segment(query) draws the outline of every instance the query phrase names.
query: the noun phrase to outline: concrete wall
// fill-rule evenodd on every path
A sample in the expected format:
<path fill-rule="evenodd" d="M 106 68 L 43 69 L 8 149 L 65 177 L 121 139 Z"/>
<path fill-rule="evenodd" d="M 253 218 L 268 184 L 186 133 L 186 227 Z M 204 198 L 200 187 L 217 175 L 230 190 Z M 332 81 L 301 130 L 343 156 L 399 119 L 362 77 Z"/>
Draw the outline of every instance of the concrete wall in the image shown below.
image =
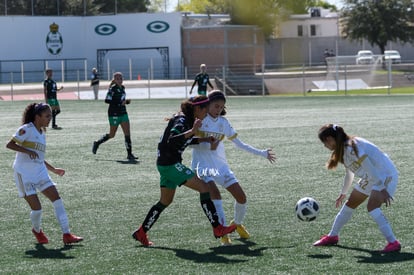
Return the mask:
<path fill-rule="evenodd" d="M 247 66 L 250 72 L 257 70 L 264 64 L 264 40 L 262 32 L 257 28 L 253 26 L 241 26 L 223 25 L 221 26 L 193 27 L 184 27 L 182 36 L 183 54 L 185 64 L 189 69 L 189 74 L 194 74 L 198 72 L 200 64 L 205 63 L 209 68 L 210 72 L 221 69 L 224 66 L 236 69 L 241 65 Z"/>
<path fill-rule="evenodd" d="M 97 66 L 98 60 L 97 53 L 98 49 L 110 49 L 110 51 L 104 51 L 100 57 L 104 66 L 101 67 L 102 73 L 106 76 L 108 65 L 107 59 L 113 59 L 118 61 L 114 64 L 110 64 L 110 73 L 119 70 L 128 75 L 129 65 L 129 59 L 133 59 L 132 66 L 141 70 L 146 74 L 149 65 L 159 66 L 153 70 L 162 72 L 165 64 L 169 65 L 172 75 L 176 69 L 181 73 L 182 56 L 181 43 L 181 13 L 158 13 L 152 14 L 140 13 L 103 16 L 77 17 L 65 16 L 54 17 L 30 16 L 0 16 L 0 36 L 4 39 L 0 46 L 0 72 L 16 71 L 17 75 L 22 67 L 20 61 L 27 61 L 28 66 L 40 67 L 42 71 L 46 63 L 55 70 L 62 70 L 60 60 L 79 60 L 80 62 L 66 62 L 63 67 L 67 70 L 83 69 L 84 60 L 87 64 L 89 74 L 90 68 Z M 59 51 L 54 52 L 48 49 L 47 36 L 51 40 L 56 39 L 56 49 L 60 47 Z M 162 54 L 157 47 L 167 48 L 168 57 L 165 61 Z M 49 26 L 54 23 L 59 27 L 58 32 L 52 33 Z M 59 44 L 60 38 L 63 42 Z"/>

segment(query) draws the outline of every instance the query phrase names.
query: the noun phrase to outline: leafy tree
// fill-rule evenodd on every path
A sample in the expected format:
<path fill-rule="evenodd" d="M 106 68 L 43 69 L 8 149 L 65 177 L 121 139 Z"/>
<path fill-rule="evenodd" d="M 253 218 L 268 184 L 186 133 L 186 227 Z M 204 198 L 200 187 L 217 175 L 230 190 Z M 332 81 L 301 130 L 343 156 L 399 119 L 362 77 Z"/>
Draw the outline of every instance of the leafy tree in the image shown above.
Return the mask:
<path fill-rule="evenodd" d="M 414 30 L 411 22 L 413 22 L 414 4 L 411 0 L 389 0 L 385 1 L 377 0 L 364 1 L 356 0 L 346 0 L 342 15 L 341 22 L 343 26 L 343 35 L 352 40 L 357 40 L 366 39 L 372 46 L 377 45 L 380 49 L 382 54 L 384 53 L 387 43 L 391 41 L 396 42 L 398 41 L 404 43 L 413 41 L 414 35 Z"/>
<path fill-rule="evenodd" d="M 165 6 L 167 0 L 151 0 L 150 3 L 150 5 L 148 7 L 148 12 L 156 12 L 165 11 L 166 7 Z"/>
<path fill-rule="evenodd" d="M 261 27 L 266 37 L 268 37 L 272 35 L 276 26 L 284 20 L 286 20 L 290 14 L 299 14 L 308 13 L 308 9 L 311 7 L 320 6 L 336 10 L 336 7 L 329 4 L 321 0 L 189 0 L 185 1 L 181 0 L 177 9 L 183 11 L 192 11 L 196 13 L 205 13 L 209 14 L 214 13 L 223 13 L 230 14 L 231 20 L 230 24 L 243 25 L 256 25 Z"/>

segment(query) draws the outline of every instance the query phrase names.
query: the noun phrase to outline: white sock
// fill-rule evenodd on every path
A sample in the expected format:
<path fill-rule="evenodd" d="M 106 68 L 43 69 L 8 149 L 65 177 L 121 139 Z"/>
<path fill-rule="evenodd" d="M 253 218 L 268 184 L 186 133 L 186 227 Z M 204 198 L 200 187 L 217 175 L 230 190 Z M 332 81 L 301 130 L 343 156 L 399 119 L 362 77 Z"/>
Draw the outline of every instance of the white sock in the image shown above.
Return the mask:
<path fill-rule="evenodd" d="M 341 209 L 336 216 L 336 217 L 332 226 L 331 230 L 328 234 L 328 236 L 338 236 L 340 231 L 345 224 L 349 221 L 352 216 L 354 209 L 351 208 L 344 204 Z"/>
<path fill-rule="evenodd" d="M 32 225 L 33 229 L 38 233 L 39 233 L 41 229 L 42 212 L 41 208 L 40 210 L 31 210 L 30 214 L 30 218 Z"/>
<path fill-rule="evenodd" d="M 215 205 L 216 211 L 218 216 L 219 222 L 222 225 L 226 225 L 226 219 L 224 211 L 222 204 L 222 200 L 221 199 L 219 200 L 212 200 L 214 205 Z"/>
<path fill-rule="evenodd" d="M 379 228 L 379 229 L 384 236 L 388 242 L 393 242 L 397 239 L 396 238 L 388 221 L 382 212 L 380 208 L 377 208 L 373 210 L 369 212 L 369 213 L 373 219 L 377 224 Z"/>
<path fill-rule="evenodd" d="M 61 227 L 61 229 L 64 234 L 66 233 L 70 233 L 69 226 L 68 218 L 63 203 L 62 199 L 59 199 L 53 202 L 53 206 L 55 211 L 55 215 Z"/>
<path fill-rule="evenodd" d="M 247 203 L 243 204 L 242 204 L 235 202 L 234 207 L 234 222 L 239 225 L 239 224 L 243 224 L 244 219 L 247 211 Z"/>

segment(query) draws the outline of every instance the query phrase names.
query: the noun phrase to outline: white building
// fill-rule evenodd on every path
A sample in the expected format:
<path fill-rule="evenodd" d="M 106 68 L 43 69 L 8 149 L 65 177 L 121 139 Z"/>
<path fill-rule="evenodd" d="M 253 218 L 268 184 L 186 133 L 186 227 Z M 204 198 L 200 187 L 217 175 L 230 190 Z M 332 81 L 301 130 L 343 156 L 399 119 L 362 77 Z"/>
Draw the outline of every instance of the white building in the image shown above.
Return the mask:
<path fill-rule="evenodd" d="M 330 12 L 330 10 L 318 8 L 312 8 L 308 14 L 291 15 L 289 20 L 282 23 L 279 27 L 277 34 L 277 38 L 287 38 L 310 37 L 331 37 L 339 35 L 338 14 L 334 12 Z"/>

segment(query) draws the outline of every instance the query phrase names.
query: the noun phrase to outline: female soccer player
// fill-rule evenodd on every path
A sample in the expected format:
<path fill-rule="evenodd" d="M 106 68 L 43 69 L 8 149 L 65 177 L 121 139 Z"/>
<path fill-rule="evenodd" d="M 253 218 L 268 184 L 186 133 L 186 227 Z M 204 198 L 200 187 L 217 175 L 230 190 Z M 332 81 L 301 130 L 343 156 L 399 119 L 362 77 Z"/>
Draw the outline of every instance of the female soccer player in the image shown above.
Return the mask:
<path fill-rule="evenodd" d="M 208 90 L 207 84 L 212 89 L 214 88 L 210 81 L 209 76 L 206 71 L 207 71 L 207 68 L 205 64 L 201 64 L 200 67 L 200 72 L 196 75 L 193 83 L 189 93 L 191 96 L 194 87 L 197 83 L 198 87 L 198 95 L 207 95 L 207 88 Z"/>
<path fill-rule="evenodd" d="M 133 238 L 140 242 L 145 246 L 149 246 L 153 244 L 148 238 L 147 233 L 157 220 L 162 211 L 172 203 L 177 186 L 183 185 L 200 192 L 200 200 L 202 208 L 213 228 L 214 237 L 219 238 L 236 230 L 236 226 L 225 227 L 219 223 L 215 207 L 211 200 L 207 186 L 197 176 L 193 171 L 182 164 L 182 153 L 188 145 L 200 142 L 215 142 L 213 137 L 200 138 L 195 137 L 197 130 L 202 126 L 202 119 L 206 116 L 209 103 L 207 96 L 197 96 L 181 103 L 181 111 L 176 114 L 170 119 L 158 145 L 158 149 L 157 168 L 160 174 L 160 199 L 156 204 L 152 206 L 141 226 L 132 234 Z"/>
<path fill-rule="evenodd" d="M 127 152 L 127 159 L 133 161 L 139 159 L 132 154 L 132 147 L 130 133 L 130 126 L 128 114 L 126 108 L 126 104 L 130 104 L 130 100 L 126 98 L 125 87 L 122 85 L 123 81 L 123 77 L 121 72 L 115 72 L 105 99 L 105 103 L 109 104 L 108 111 L 108 118 L 110 126 L 110 132 L 104 135 L 98 140 L 93 142 L 92 153 L 96 154 L 97 150 L 101 144 L 114 137 L 120 124 L 124 134 L 125 144 Z"/>
<path fill-rule="evenodd" d="M 46 78 L 43 83 L 44 89 L 45 103 L 49 104 L 52 110 L 52 128 L 55 129 L 60 129 L 59 127 L 56 123 L 56 117 L 61 111 L 59 102 L 57 98 L 57 91 L 59 91 L 63 89 L 63 85 L 59 88 L 57 88 L 57 84 L 52 78 L 53 74 L 53 70 L 51 69 L 46 69 L 45 74 L 46 74 Z"/>
<path fill-rule="evenodd" d="M 15 160 L 13 164 L 15 180 L 19 195 L 25 199 L 31 208 L 30 217 L 33 226 L 32 231 L 39 244 L 48 244 L 48 239 L 44 233 L 41 226 L 42 210 L 41 204 L 37 194 L 37 190 L 43 193 L 53 204 L 56 217 L 61 227 L 63 234 L 63 240 L 64 244 L 68 244 L 80 242 L 83 238 L 70 233 L 68 218 L 62 201 L 53 181 L 48 174 L 48 170 L 60 176 L 65 175 L 65 170 L 61 168 L 56 168 L 47 162 L 44 157 L 46 148 L 45 129 L 51 121 L 52 113 L 50 106 L 43 103 L 32 103 L 27 106 L 23 114 L 22 124 L 12 138 L 7 144 L 6 147 L 17 152 Z"/>
<path fill-rule="evenodd" d="M 381 232 L 388 243 L 381 252 L 386 253 L 400 251 L 401 247 L 399 242 L 396 238 L 389 223 L 380 208 L 383 203 L 387 206 L 391 206 L 392 197 L 395 193 L 398 181 L 398 171 L 390 159 L 387 154 L 383 153 L 376 145 L 360 137 L 350 136 L 345 133 L 343 128 L 334 124 L 328 124 L 321 127 L 318 134 L 319 138 L 326 148 L 332 151 L 331 157 L 327 163 L 327 169 L 335 169 L 340 162 L 345 166 L 346 172 L 342 189 L 340 194 L 336 200 L 336 207 L 340 206 L 345 198 L 349 188 L 353 181 L 355 175 L 361 178 L 352 191 L 348 199 L 337 215 L 332 226 L 331 231 L 313 244 L 315 246 L 336 245 L 339 240 L 339 233 L 342 228 L 350 219 L 355 209 L 368 198 L 367 210 L 372 218 L 377 224 Z"/>
<path fill-rule="evenodd" d="M 235 199 L 234 210 L 234 219 L 230 222 L 238 227 L 236 230 L 241 238 L 246 239 L 250 237 L 249 233 L 244 227 L 243 222 L 246 214 L 247 204 L 246 196 L 238 180 L 229 166 L 226 159 L 225 148 L 222 141 L 226 136 L 237 147 L 253 154 L 267 158 L 272 164 L 275 160 L 275 155 L 271 149 L 260 150 L 242 142 L 238 137 L 237 133 L 232 127 L 230 123 L 224 116 L 226 113 L 225 107 L 226 99 L 223 93 L 218 90 L 210 92 L 208 96 L 210 102 L 209 111 L 201 126 L 198 130 L 197 135 L 204 137 L 213 136 L 218 141 L 211 145 L 208 143 L 202 143 L 192 146 L 192 168 L 197 174 L 209 187 L 211 197 L 218 212 L 220 224 L 226 225 L 226 220 L 224 212 L 220 193 L 215 183 L 219 184 L 230 192 Z M 222 245 L 231 245 L 231 240 L 228 235 L 221 238 Z"/>

